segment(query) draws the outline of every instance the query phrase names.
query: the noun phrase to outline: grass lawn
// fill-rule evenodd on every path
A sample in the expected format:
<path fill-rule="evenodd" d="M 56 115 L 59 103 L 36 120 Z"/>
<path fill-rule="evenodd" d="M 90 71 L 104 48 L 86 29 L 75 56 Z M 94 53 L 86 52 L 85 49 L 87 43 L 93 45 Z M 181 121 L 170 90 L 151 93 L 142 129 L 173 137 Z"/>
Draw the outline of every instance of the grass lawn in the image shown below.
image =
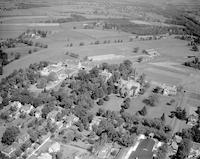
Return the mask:
<path fill-rule="evenodd" d="M 102 106 L 100 106 L 95 103 L 94 106 L 94 107 L 91 111 L 96 114 L 96 113 L 100 107 L 101 108 L 102 108 L 106 110 L 117 111 L 119 111 L 121 108 L 121 103 L 122 103 L 124 99 L 116 96 L 116 95 L 113 94 L 109 96 L 110 98 L 110 100 L 106 102 L 106 100 Z"/>

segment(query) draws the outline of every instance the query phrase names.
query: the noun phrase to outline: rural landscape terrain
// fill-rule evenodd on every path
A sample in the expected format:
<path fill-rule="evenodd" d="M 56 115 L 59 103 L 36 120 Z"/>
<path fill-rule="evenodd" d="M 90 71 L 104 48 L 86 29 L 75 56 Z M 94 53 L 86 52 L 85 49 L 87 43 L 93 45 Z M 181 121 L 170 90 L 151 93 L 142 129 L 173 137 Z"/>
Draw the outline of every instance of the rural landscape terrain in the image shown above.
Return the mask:
<path fill-rule="evenodd" d="M 200 27 L 200 0 L 0 0 L 0 159 L 200 159 Z"/>

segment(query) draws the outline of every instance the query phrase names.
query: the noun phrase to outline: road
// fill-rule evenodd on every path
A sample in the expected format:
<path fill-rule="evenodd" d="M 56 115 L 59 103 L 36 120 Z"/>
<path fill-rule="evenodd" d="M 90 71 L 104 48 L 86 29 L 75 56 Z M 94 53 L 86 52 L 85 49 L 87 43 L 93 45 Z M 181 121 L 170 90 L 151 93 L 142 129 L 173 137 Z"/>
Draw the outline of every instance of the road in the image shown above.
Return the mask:
<path fill-rule="evenodd" d="M 33 155 L 35 154 L 35 152 L 39 150 L 43 145 L 49 141 L 50 137 L 50 135 L 41 145 L 30 154 L 27 158 L 28 159 Z"/>

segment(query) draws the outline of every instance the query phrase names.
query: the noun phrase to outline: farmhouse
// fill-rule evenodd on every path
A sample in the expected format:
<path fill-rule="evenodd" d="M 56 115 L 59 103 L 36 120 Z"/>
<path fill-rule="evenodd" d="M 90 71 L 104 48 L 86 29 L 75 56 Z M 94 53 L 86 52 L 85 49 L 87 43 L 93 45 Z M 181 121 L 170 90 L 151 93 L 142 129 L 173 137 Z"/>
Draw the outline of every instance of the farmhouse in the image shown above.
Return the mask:
<path fill-rule="evenodd" d="M 141 87 L 139 83 L 134 80 L 131 79 L 127 80 L 120 79 L 119 84 L 120 92 L 122 96 L 130 96 L 128 97 L 133 96 L 137 96 L 139 94 L 140 90 Z"/>
<path fill-rule="evenodd" d="M 143 53 L 149 55 L 151 57 L 159 56 L 161 54 L 157 53 L 159 52 L 154 49 L 146 49 L 148 50 L 143 50 Z"/>

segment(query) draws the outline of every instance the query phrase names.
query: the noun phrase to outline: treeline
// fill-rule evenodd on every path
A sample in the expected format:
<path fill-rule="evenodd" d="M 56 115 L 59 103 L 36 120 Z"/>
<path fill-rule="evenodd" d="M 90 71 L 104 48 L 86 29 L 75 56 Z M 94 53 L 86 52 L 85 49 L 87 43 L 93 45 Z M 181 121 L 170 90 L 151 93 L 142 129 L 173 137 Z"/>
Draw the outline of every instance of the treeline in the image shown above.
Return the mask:
<path fill-rule="evenodd" d="M 196 35 L 194 36 L 200 37 L 200 22 L 195 19 L 192 17 L 188 15 L 178 15 L 180 16 L 176 16 L 172 17 L 175 18 L 171 20 L 167 20 L 166 22 L 172 24 L 185 26 L 185 30 L 184 30 L 187 34 L 192 35 Z M 200 39 L 198 37 L 197 42 L 200 43 Z"/>

